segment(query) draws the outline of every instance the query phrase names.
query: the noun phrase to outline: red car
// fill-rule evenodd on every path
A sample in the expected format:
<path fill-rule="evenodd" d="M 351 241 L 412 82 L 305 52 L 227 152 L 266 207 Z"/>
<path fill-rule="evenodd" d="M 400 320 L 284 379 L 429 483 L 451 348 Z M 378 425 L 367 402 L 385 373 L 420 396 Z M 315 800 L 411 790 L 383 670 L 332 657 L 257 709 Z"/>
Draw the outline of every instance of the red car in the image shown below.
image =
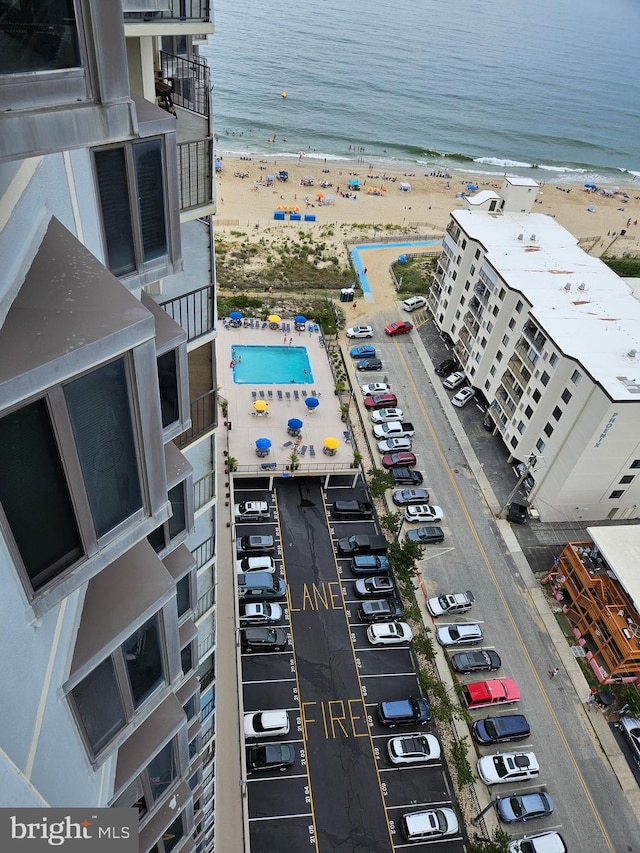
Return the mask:
<path fill-rule="evenodd" d="M 411 452 L 397 452 L 395 453 L 385 454 L 382 458 L 382 466 L 386 469 L 390 469 L 396 467 L 401 467 L 405 468 L 415 466 L 417 461 L 415 455 Z"/>
<path fill-rule="evenodd" d="M 385 333 L 390 336 L 394 336 L 407 333 L 413 330 L 413 324 L 407 321 L 402 320 L 402 321 L 395 322 L 390 324 L 385 327 Z"/>
<path fill-rule="evenodd" d="M 373 410 L 397 406 L 397 399 L 395 395 L 390 393 L 383 393 L 365 397 L 364 404 L 366 409 Z"/>

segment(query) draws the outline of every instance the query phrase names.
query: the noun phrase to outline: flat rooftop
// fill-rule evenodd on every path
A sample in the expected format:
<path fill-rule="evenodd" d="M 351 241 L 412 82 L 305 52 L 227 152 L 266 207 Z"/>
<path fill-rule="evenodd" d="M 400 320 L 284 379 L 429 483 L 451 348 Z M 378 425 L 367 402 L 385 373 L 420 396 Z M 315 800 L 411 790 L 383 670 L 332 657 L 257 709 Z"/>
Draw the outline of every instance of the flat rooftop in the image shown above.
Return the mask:
<path fill-rule="evenodd" d="M 637 611 L 640 615 L 640 574 L 637 567 L 640 563 L 640 525 L 613 525 L 598 527 L 587 527 L 587 533 L 604 557 L 609 567 L 616 577 L 620 584 L 632 600 Z"/>
<path fill-rule="evenodd" d="M 544 214 L 495 214 L 461 209 L 452 211 L 452 216 L 470 237 L 481 243 L 486 249 L 487 259 L 512 290 L 520 292 L 531 305 L 530 314 L 562 353 L 576 360 L 614 401 L 640 401 L 640 303 L 632 287 L 596 258 L 590 256 L 579 247 L 577 239 L 553 218 Z"/>

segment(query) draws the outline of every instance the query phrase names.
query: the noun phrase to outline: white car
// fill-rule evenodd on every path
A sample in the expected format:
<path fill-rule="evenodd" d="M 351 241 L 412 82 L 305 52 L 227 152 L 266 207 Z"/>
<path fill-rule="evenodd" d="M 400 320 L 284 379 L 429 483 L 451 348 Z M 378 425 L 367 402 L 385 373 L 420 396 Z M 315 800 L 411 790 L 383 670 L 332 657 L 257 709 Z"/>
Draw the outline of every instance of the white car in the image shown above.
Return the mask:
<path fill-rule="evenodd" d="M 444 379 L 443 384 L 444 387 L 450 390 L 452 390 L 463 384 L 466 380 L 466 375 L 462 372 L 454 372 Z"/>
<path fill-rule="evenodd" d="M 404 519 L 410 523 L 427 523 L 438 522 L 443 519 L 443 511 L 441 507 L 427 504 L 419 504 L 406 507 L 404 511 Z"/>
<path fill-rule="evenodd" d="M 498 753 L 481 757 L 478 761 L 477 766 L 478 775 L 486 785 L 491 785 L 515 782 L 533 778 L 539 776 L 539 765 L 534 752 L 515 752 L 513 753 Z"/>
<path fill-rule="evenodd" d="M 238 573 L 267 572 L 271 574 L 275 574 L 275 564 L 271 557 L 264 556 L 258 557 L 245 557 L 236 561 L 236 570 Z"/>
<path fill-rule="evenodd" d="M 522 838 L 511 841 L 508 846 L 508 853 L 567 853 L 567 848 L 561 835 L 554 831 L 549 831 L 523 836 Z"/>
<path fill-rule="evenodd" d="M 463 623 L 444 626 L 438 629 L 436 633 L 437 642 L 444 647 L 451 647 L 472 645 L 476 645 L 482 642 L 484 638 L 482 629 L 479 624 Z"/>
<path fill-rule="evenodd" d="M 423 296 L 413 296 L 403 301 L 402 304 L 403 309 L 408 312 L 412 312 L 420 308 L 426 307 L 427 303 L 427 299 Z"/>
<path fill-rule="evenodd" d="M 371 624 L 367 630 L 367 637 L 370 643 L 374 645 L 392 645 L 410 642 L 413 636 L 410 626 L 406 623 L 402 622 L 382 622 Z"/>
<path fill-rule="evenodd" d="M 244 732 L 246 738 L 270 738 L 288 734 L 290 730 L 290 724 L 287 710 L 274 710 L 270 711 L 261 711 L 244 714 Z"/>
<path fill-rule="evenodd" d="M 276 624 L 280 622 L 283 615 L 283 609 L 280 604 L 267 602 L 257 602 L 253 603 L 248 603 L 242 606 L 240 612 L 240 622 L 241 626 Z"/>
<path fill-rule="evenodd" d="M 394 421 L 402 421 L 403 417 L 403 410 L 399 408 L 384 408 L 372 412 L 370 418 L 372 423 L 377 424 Z"/>
<path fill-rule="evenodd" d="M 377 445 L 379 452 L 383 454 L 399 452 L 400 451 L 411 451 L 412 447 L 412 440 L 408 437 L 404 437 L 400 438 L 392 438 L 379 441 Z"/>
<path fill-rule="evenodd" d="M 465 612 L 471 608 L 475 599 L 471 591 L 467 590 L 466 592 L 442 595 L 431 598 L 427 600 L 427 607 L 429 611 L 435 618 L 446 614 L 460 613 Z"/>
<path fill-rule="evenodd" d="M 369 338 L 373 337 L 373 327 L 366 325 L 360 325 L 362 326 L 351 327 L 346 330 L 346 334 L 347 338 Z"/>
<path fill-rule="evenodd" d="M 432 761 L 438 761 L 441 756 L 441 747 L 437 738 L 431 734 L 418 734 L 391 738 L 387 744 L 388 755 L 392 763 L 398 765 L 422 763 Z"/>
<path fill-rule="evenodd" d="M 267 521 L 270 517 L 269 505 L 264 501 L 245 501 L 234 505 L 234 514 L 237 521 Z"/>
<path fill-rule="evenodd" d="M 451 400 L 452 404 L 457 407 L 463 407 L 475 397 L 475 393 L 470 386 L 463 386 L 454 396 Z"/>
<path fill-rule="evenodd" d="M 361 386 L 361 389 L 363 396 L 367 396 L 384 393 L 391 393 L 391 386 L 386 383 L 369 383 Z"/>

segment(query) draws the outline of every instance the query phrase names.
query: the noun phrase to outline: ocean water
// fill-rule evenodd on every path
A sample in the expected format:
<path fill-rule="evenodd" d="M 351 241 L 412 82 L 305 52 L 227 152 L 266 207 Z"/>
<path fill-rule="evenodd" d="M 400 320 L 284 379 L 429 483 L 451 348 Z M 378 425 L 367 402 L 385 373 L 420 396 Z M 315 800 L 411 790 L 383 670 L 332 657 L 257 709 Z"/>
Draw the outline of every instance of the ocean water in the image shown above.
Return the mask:
<path fill-rule="evenodd" d="M 215 0 L 216 33 L 202 50 L 212 68 L 215 125 L 219 153 L 294 155 L 303 150 L 308 158 L 350 159 L 423 171 L 444 167 L 478 172 L 526 174 L 542 181 L 564 180 L 626 182 L 640 176 L 640 64 L 638 58 L 639 0 L 460 0 L 400 0 L 380 5 L 362 0 L 330 0 L 309 4 L 294 0 Z"/>

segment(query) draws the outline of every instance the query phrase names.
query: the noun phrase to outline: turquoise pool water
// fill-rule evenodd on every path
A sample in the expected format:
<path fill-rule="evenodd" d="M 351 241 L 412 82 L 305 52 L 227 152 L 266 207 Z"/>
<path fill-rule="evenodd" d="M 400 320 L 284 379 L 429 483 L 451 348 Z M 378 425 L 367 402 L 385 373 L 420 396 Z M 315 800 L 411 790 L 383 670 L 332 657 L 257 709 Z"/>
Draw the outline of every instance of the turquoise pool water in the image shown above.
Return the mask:
<path fill-rule="evenodd" d="M 231 348 L 231 355 L 234 383 L 243 384 L 308 384 L 314 381 L 306 346 L 264 346 L 236 345 Z"/>

